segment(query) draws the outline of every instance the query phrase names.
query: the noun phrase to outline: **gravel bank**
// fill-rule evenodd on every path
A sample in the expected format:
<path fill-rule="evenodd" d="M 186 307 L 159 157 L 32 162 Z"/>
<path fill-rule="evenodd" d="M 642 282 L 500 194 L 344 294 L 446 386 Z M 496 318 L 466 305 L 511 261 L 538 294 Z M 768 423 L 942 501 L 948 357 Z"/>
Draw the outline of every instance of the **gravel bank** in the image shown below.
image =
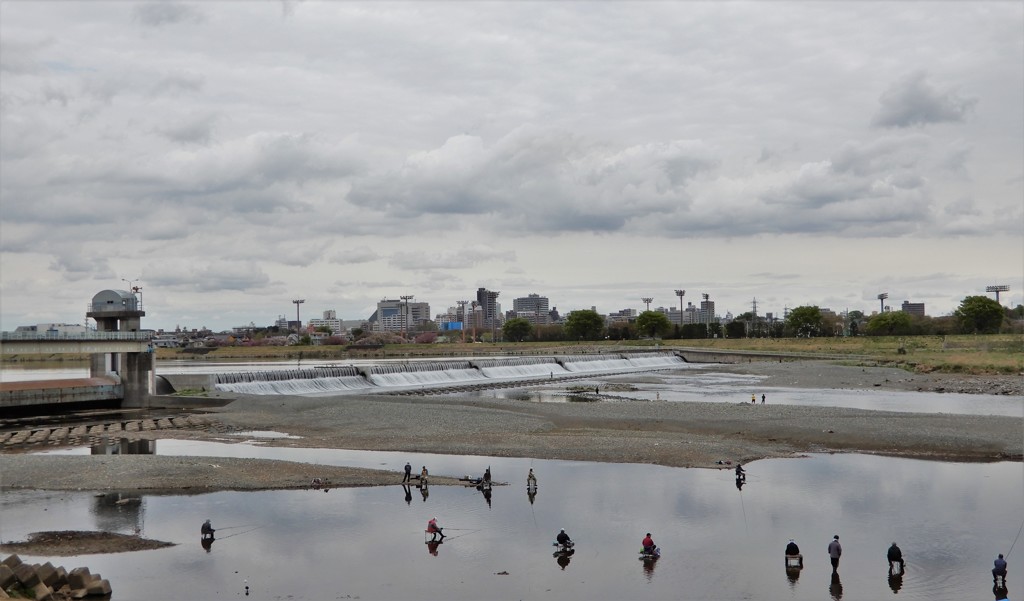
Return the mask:
<path fill-rule="evenodd" d="M 828 407 L 644 401 L 580 403 L 545 403 L 465 397 L 399 397 L 346 395 L 330 397 L 245 396 L 213 412 L 217 421 L 242 430 L 276 430 L 303 437 L 270 441 L 272 445 L 642 463 L 692 467 L 715 467 L 719 460 L 748 462 L 759 458 L 791 456 L 807 452 L 860 452 L 966 461 L 1020 460 L 1024 454 L 1024 418 L 883 412 Z M 254 459 L 150 456 L 62 456 L 0 455 L 0 489 L 131 490 L 184 493 L 306 487 L 314 476 L 330 480 L 332 486 L 367 486 L 399 483 L 398 473 Z M 926 386 L 957 386 L 956 381 L 1020 394 L 1020 378 L 973 378 L 910 374 L 899 370 L 840 366 L 816 361 L 715 366 L 717 371 L 733 371 L 764 376 L 763 386 L 827 388 L 880 388 L 896 390 L 936 390 Z M 220 433 L 194 430 L 165 430 L 144 436 L 225 440 Z M 454 479 L 431 478 L 431 484 L 456 484 Z"/>

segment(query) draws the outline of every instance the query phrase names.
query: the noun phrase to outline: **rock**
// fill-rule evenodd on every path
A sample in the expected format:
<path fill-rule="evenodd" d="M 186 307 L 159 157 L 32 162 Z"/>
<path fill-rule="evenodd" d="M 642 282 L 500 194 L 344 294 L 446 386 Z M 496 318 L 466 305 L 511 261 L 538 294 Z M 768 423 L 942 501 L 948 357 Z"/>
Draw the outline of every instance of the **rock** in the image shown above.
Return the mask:
<path fill-rule="evenodd" d="M 34 567 L 28 564 L 22 563 L 17 566 L 14 570 L 15 575 L 17 579 L 24 587 L 29 588 L 33 587 L 40 582 L 39 578 Z"/>
<path fill-rule="evenodd" d="M 105 579 L 100 579 L 92 582 L 86 587 L 86 589 L 89 595 L 111 595 L 111 588 L 109 582 Z"/>
<path fill-rule="evenodd" d="M 13 571 L 9 566 L 0 563 L 0 590 L 6 589 L 17 580 Z"/>
<path fill-rule="evenodd" d="M 40 581 L 33 587 L 32 592 L 35 601 L 48 601 L 53 599 L 52 589 L 44 583 Z"/>
<path fill-rule="evenodd" d="M 40 581 L 48 587 L 52 587 L 59 577 L 56 569 L 49 561 L 39 567 L 36 571 Z"/>
<path fill-rule="evenodd" d="M 67 580 L 71 589 L 85 589 L 89 583 L 93 581 L 94 578 L 87 567 L 79 567 L 73 569 L 68 575 Z"/>
<path fill-rule="evenodd" d="M 0 564 L 5 565 L 9 567 L 13 570 L 16 566 L 22 563 L 20 557 L 16 554 L 11 554 L 3 560 Z"/>

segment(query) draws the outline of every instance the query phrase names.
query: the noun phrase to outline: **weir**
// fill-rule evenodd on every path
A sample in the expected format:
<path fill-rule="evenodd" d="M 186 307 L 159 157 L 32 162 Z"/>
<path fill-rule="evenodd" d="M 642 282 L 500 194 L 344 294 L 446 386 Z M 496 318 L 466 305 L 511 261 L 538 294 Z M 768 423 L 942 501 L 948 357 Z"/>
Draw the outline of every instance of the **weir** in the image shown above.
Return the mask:
<path fill-rule="evenodd" d="M 518 357 L 514 358 L 408 362 L 379 364 L 364 367 L 344 366 L 257 372 L 230 373 L 213 376 L 213 386 L 219 391 L 258 395 L 343 393 L 352 391 L 365 392 L 386 392 L 412 388 L 421 389 L 547 379 L 677 368 L 686 363 L 672 352 L 654 353 L 561 356 L 557 357 Z"/>

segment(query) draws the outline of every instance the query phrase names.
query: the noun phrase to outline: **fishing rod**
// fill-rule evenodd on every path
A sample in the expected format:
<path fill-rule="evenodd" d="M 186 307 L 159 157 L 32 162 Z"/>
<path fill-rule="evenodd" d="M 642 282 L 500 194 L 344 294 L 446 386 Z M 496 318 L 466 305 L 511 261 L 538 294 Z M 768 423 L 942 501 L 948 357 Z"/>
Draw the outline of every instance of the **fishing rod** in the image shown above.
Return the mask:
<path fill-rule="evenodd" d="M 1008 558 L 1021 534 L 1022 530 L 1024 530 L 1024 520 L 1022 520 L 1021 526 L 1018 531 L 1013 543 L 1012 543 L 1010 548 L 1005 557 L 1007 560 Z"/>
<path fill-rule="evenodd" d="M 241 528 L 253 526 L 251 524 L 247 524 L 245 525 L 232 526 L 224 527 L 219 527 L 215 530 L 224 530 Z"/>

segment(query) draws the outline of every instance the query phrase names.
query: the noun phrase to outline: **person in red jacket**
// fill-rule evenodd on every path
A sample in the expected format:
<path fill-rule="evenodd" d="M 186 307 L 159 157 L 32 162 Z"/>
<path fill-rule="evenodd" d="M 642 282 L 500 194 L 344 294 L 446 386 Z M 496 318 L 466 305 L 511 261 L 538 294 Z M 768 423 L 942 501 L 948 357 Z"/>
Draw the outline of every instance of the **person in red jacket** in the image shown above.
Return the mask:
<path fill-rule="evenodd" d="M 647 533 L 644 539 L 642 540 L 643 552 L 648 554 L 652 554 L 655 548 L 655 544 L 652 538 L 651 533 Z"/>

